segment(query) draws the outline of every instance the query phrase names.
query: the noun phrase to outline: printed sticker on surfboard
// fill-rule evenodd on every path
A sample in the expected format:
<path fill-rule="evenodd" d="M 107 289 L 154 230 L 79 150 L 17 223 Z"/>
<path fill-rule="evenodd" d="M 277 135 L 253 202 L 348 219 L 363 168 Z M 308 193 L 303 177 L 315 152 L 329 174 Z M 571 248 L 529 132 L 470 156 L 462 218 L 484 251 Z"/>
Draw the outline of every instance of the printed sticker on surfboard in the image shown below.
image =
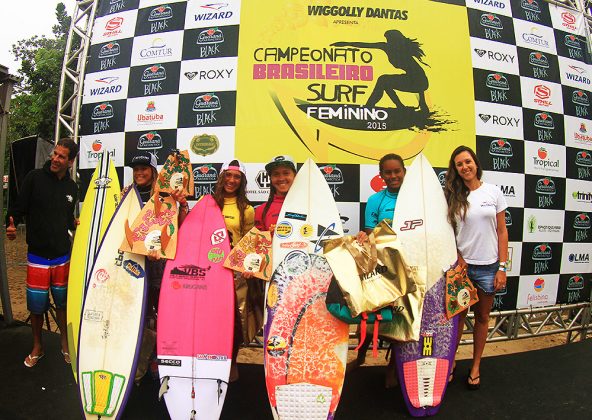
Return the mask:
<path fill-rule="evenodd" d="M 303 165 L 298 172 L 284 202 L 274 231 L 272 264 L 274 270 L 288 253 L 294 250 L 301 250 L 311 253 L 322 254 L 322 240 L 343 236 L 343 229 L 341 219 L 332 193 L 321 171 L 310 157 Z"/>
<path fill-rule="evenodd" d="M 176 257 L 167 262 L 161 288 L 158 313 L 157 353 L 160 379 L 168 381 L 168 390 L 164 395 L 168 411 L 172 419 L 190 419 L 194 414 L 196 419 L 218 419 L 225 399 L 231 365 L 234 324 L 234 284 L 232 271 L 223 266 L 223 258 L 230 252 L 230 243 L 221 211 L 211 196 L 207 195 L 199 201 L 185 219 L 180 229 L 178 241 L 179 245 Z"/>
<path fill-rule="evenodd" d="M 124 229 L 125 220 L 135 218 L 140 211 L 141 201 L 138 191 L 134 186 L 126 192 L 112 219 L 101 243 L 90 277 L 89 284 L 82 312 L 79 347 L 79 376 L 78 384 L 84 413 L 87 419 L 96 419 L 100 417 L 109 417 L 118 418 L 122 412 L 132 387 L 141 342 L 146 288 L 145 256 L 119 251 L 119 246 L 125 234 Z"/>
<path fill-rule="evenodd" d="M 230 269 L 240 272 L 252 272 L 254 276 L 263 280 L 269 281 L 271 277 L 271 244 L 272 244 L 270 231 L 260 231 L 254 226 L 237 244 L 226 258 L 224 262 L 224 266 Z"/>
<path fill-rule="evenodd" d="M 170 193 L 174 190 L 183 190 L 185 196 L 194 196 L 194 179 L 188 151 L 184 150 L 182 151 L 176 151 L 169 155 L 158 175 L 155 191 L 160 192 Z"/>
<path fill-rule="evenodd" d="M 420 153 L 409 168 L 399 193 L 393 221 L 393 227 L 404 247 L 409 265 L 417 268 L 416 279 L 419 293 L 423 296 L 423 306 L 414 316 L 414 323 L 419 335 L 418 340 L 400 344 L 395 347 L 395 354 L 402 392 L 409 411 L 413 416 L 434 415 L 438 410 L 446 389 L 448 375 L 454 358 L 458 318 L 447 320 L 445 308 L 445 272 L 455 264 L 457 256 L 454 233 L 447 219 L 447 204 L 440 184 L 432 167 L 424 156 Z"/>
<path fill-rule="evenodd" d="M 266 384 L 270 403 L 274 417 L 282 419 L 286 418 L 323 420 L 334 417 L 341 394 L 344 379 L 347 356 L 349 329 L 347 325 L 330 314 L 325 305 L 325 297 L 333 274 L 325 258 L 297 250 L 291 252 L 278 267 L 272 276 L 266 300 L 267 324 L 264 329 L 265 351 L 264 356 Z"/>
<path fill-rule="evenodd" d="M 91 178 L 82 207 L 78 225 L 75 233 L 70 262 L 67 301 L 67 332 L 69 352 L 71 356 L 71 367 L 75 378 L 77 381 L 77 354 L 80 324 L 81 320 L 81 311 L 91 269 L 101 240 L 119 201 L 120 189 L 118 176 L 111 156 L 108 151 L 100 153 L 98 164 Z"/>
<path fill-rule="evenodd" d="M 178 215 L 178 209 L 177 202 L 169 195 L 164 196 L 156 192 L 150 198 L 146 203 L 139 214 L 130 226 L 128 222 L 125 223 L 125 236 L 120 246 L 120 250 L 126 252 L 131 252 L 143 255 L 159 255 L 160 258 L 170 259 L 175 257 L 177 245 Z"/>

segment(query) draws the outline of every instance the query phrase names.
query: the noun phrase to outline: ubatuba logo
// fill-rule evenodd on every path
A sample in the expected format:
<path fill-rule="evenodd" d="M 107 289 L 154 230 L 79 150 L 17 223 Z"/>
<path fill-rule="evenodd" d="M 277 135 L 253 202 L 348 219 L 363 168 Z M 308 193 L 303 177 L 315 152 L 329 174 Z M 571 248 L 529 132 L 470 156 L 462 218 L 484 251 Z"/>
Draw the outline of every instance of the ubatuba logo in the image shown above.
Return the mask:
<path fill-rule="evenodd" d="M 120 55 L 120 44 L 115 41 L 102 45 L 99 51 L 98 58 L 100 59 L 114 57 Z"/>
<path fill-rule="evenodd" d="M 173 17 L 173 12 L 170 6 L 168 5 L 162 5 L 160 6 L 155 8 L 151 10 L 149 14 L 148 21 L 152 22 L 156 21 L 165 20 L 169 19 Z"/>
<path fill-rule="evenodd" d="M 549 114 L 545 112 L 541 112 L 543 113 L 538 113 L 535 115 L 534 122 L 534 126 L 538 128 L 547 129 L 555 129 L 553 117 Z"/>
<path fill-rule="evenodd" d="M 536 85 L 533 90 L 535 97 L 534 102 L 542 106 L 548 107 L 552 105 L 552 103 L 549 99 L 551 95 L 551 90 L 548 86 L 544 85 Z"/>
<path fill-rule="evenodd" d="M 200 32 L 197 39 L 197 44 L 200 45 L 216 44 L 224 42 L 224 35 L 222 31 L 217 28 L 210 28 Z"/>
<path fill-rule="evenodd" d="M 509 157 L 513 156 L 512 145 L 508 140 L 500 139 L 496 139 L 498 140 L 494 140 L 490 143 L 489 152 L 490 155 L 504 157 Z"/>
<path fill-rule="evenodd" d="M 141 81 L 145 83 L 161 81 L 167 79 L 166 70 L 161 64 L 156 64 L 145 69 L 142 74 Z"/>
<path fill-rule="evenodd" d="M 562 26 L 572 31 L 577 29 L 576 23 L 577 21 L 575 16 L 571 13 L 567 11 L 565 11 L 561 13 L 562 22 Z"/>
<path fill-rule="evenodd" d="M 545 287 L 545 282 L 543 278 L 537 278 L 534 282 L 533 287 L 535 291 L 535 292 L 539 293 L 543 291 Z"/>
<path fill-rule="evenodd" d="M 480 18 L 480 24 L 485 27 L 488 28 L 500 30 L 503 29 L 503 25 L 500 19 L 496 15 L 492 14 L 482 14 Z"/>
<path fill-rule="evenodd" d="M 152 42 L 151 46 L 147 48 L 141 49 L 139 55 L 141 59 L 159 59 L 172 56 L 173 54 L 173 49 L 167 46 L 162 38 L 155 38 Z"/>
<path fill-rule="evenodd" d="M 137 147 L 138 150 L 150 150 L 159 149 L 163 147 L 163 143 L 161 135 L 155 131 L 151 131 L 144 134 L 139 137 Z"/>
<path fill-rule="evenodd" d="M 550 44 L 543 36 L 538 34 L 538 28 L 532 26 L 529 33 L 523 33 L 522 38 L 525 43 L 532 45 L 536 47 L 549 48 Z"/>
<path fill-rule="evenodd" d="M 588 264 L 590 261 L 589 254 L 587 253 L 570 253 L 568 257 L 568 261 L 572 263 L 576 263 Z"/>
<path fill-rule="evenodd" d="M 578 275 L 574 275 L 568 279 L 567 290 L 580 290 L 584 288 L 584 279 L 582 276 Z"/>
<path fill-rule="evenodd" d="M 505 218 L 506 226 L 512 226 L 512 216 L 510 212 L 506 209 L 505 212 Z"/>
<path fill-rule="evenodd" d="M 214 93 L 210 93 L 208 94 L 204 94 L 197 97 L 194 101 L 193 105 L 192 110 L 196 112 L 212 111 L 221 110 L 221 103 L 219 97 Z"/>
<path fill-rule="evenodd" d="M 141 113 L 137 115 L 137 122 L 141 124 L 153 124 L 162 123 L 164 120 L 164 115 L 156 112 L 157 110 L 156 106 L 155 101 L 148 101 L 146 108 L 146 114 Z"/>
<path fill-rule="evenodd" d="M 592 153 L 589 151 L 579 151 L 576 155 L 575 164 L 579 166 L 585 167 L 587 168 L 592 167 Z"/>
<path fill-rule="evenodd" d="M 556 189 L 555 182 L 551 179 L 546 177 L 538 180 L 537 181 L 535 190 L 537 194 L 554 195 L 556 194 Z"/>
<path fill-rule="evenodd" d="M 91 115 L 91 119 L 94 120 L 111 119 L 114 115 L 114 111 L 112 106 L 109 102 L 105 102 L 98 105 L 94 107 Z"/>
<path fill-rule="evenodd" d="M 551 247 L 547 244 L 541 244 L 536 246 L 533 250 L 532 256 L 532 260 L 537 261 L 547 261 L 552 259 L 552 251 Z"/>

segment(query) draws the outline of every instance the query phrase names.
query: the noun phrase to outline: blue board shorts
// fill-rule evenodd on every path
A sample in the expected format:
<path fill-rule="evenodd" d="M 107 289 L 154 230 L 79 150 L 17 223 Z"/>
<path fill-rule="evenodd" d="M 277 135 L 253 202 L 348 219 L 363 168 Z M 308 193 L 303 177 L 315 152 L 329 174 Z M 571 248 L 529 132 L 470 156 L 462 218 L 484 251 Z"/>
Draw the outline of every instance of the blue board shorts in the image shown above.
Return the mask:
<path fill-rule="evenodd" d="M 480 265 L 468 264 L 467 275 L 473 284 L 486 294 L 489 295 L 493 295 L 496 293 L 494 283 L 495 276 L 499 267 L 499 261 L 488 265 Z"/>

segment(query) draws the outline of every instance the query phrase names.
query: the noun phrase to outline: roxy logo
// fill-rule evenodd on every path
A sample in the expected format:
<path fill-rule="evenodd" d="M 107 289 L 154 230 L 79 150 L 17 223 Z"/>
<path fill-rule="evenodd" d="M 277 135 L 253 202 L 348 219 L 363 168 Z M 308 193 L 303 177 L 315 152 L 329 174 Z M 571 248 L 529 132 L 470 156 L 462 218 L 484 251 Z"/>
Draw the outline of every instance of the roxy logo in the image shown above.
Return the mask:
<path fill-rule="evenodd" d="M 510 127 L 519 127 L 520 119 L 515 117 L 508 117 L 501 115 L 478 114 L 481 120 L 485 123 L 491 122 L 494 125 Z"/>
<path fill-rule="evenodd" d="M 511 54 L 494 51 L 479 49 L 475 48 L 474 50 L 480 58 L 487 55 L 486 58 L 493 61 L 510 63 L 514 63 L 515 59 L 515 56 Z"/>

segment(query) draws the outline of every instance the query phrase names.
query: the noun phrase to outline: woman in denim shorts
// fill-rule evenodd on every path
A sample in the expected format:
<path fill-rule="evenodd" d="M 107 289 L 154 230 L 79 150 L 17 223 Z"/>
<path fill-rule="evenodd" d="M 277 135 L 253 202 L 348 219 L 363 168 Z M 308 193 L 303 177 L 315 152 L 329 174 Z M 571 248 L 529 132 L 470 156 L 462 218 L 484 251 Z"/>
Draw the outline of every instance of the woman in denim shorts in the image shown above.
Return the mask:
<path fill-rule="evenodd" d="M 473 334 L 474 342 L 472 365 L 467 376 L 467 387 L 472 391 L 480 388 L 480 363 L 488 332 L 489 318 L 495 293 L 506 285 L 506 265 L 508 246 L 508 235 L 505 222 L 505 210 L 507 206 L 504 196 L 498 187 L 481 181 L 482 171 L 479 161 L 473 150 L 465 146 L 460 146 L 453 151 L 446 176 L 445 193 L 449 207 L 448 218 L 455 230 L 459 265 L 467 270 L 467 276 L 477 288 L 479 302 L 474 305 L 475 322 Z M 457 346 L 462 336 L 467 310 L 460 313 Z"/>

